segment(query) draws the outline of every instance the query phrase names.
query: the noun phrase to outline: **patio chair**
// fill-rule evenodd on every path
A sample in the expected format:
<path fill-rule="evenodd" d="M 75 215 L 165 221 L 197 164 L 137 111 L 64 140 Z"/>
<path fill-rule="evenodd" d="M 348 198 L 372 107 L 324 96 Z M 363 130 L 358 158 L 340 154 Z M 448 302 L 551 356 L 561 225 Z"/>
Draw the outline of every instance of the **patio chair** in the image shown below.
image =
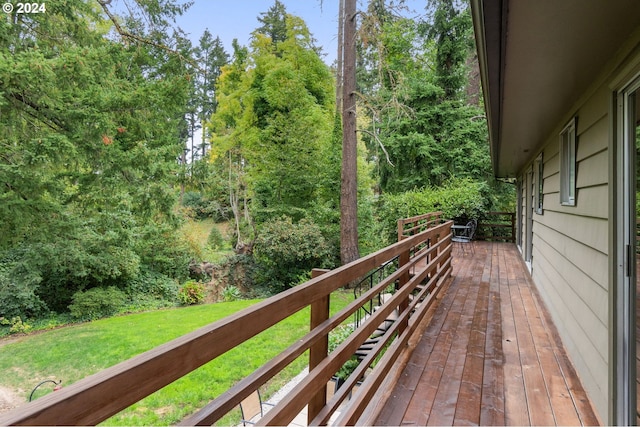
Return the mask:
<path fill-rule="evenodd" d="M 465 254 L 466 252 L 465 246 L 469 246 L 472 252 L 475 253 L 475 250 L 473 240 L 477 227 L 477 220 L 474 219 L 469 221 L 462 229 L 460 233 L 452 236 L 452 242 L 457 243 L 460 247 Z"/>
<path fill-rule="evenodd" d="M 254 425 L 258 420 L 264 416 L 264 405 L 273 407 L 274 405 L 270 403 L 262 401 L 261 395 L 259 390 L 257 390 L 252 393 L 240 403 L 240 407 L 242 420 L 242 425 L 246 426 L 247 424 Z"/>

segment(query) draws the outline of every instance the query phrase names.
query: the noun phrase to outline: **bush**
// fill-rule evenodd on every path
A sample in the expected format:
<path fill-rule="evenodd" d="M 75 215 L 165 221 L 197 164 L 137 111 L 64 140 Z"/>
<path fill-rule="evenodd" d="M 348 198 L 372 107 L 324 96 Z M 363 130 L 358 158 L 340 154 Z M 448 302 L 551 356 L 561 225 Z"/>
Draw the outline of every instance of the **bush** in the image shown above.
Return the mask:
<path fill-rule="evenodd" d="M 200 282 L 194 280 L 190 280 L 185 282 L 178 292 L 178 299 L 182 305 L 193 305 L 202 303 L 204 301 L 205 293 L 205 286 Z"/>
<path fill-rule="evenodd" d="M 128 297 L 130 303 L 126 310 L 133 312 L 143 310 L 147 310 L 173 306 L 178 302 L 178 283 L 172 278 L 156 272 L 147 270 L 143 270 L 139 276 L 129 281 L 124 289 Z"/>
<path fill-rule="evenodd" d="M 379 221 L 376 222 L 380 228 L 379 233 L 386 238 L 386 245 L 397 241 L 397 220 L 435 211 L 442 211 L 444 218 L 450 219 L 459 218 L 481 218 L 483 213 L 489 211 L 491 201 L 485 196 L 488 189 L 487 182 L 476 182 L 469 179 L 454 179 L 442 187 L 408 191 L 400 194 L 387 194 L 382 197 L 382 203 L 378 211 Z"/>
<path fill-rule="evenodd" d="M 225 259 L 221 266 L 221 270 L 226 272 L 225 279 L 229 286 L 233 286 L 244 291 L 249 298 L 262 298 L 270 296 L 270 292 L 257 283 L 256 278 L 259 274 L 260 267 L 256 262 L 252 255 L 244 254 L 235 254 Z"/>
<path fill-rule="evenodd" d="M 4 269 L 0 266 L 0 317 L 10 318 L 19 317 L 25 318 L 36 317 L 47 312 L 47 306 L 36 293 L 40 283 L 40 279 L 38 275 L 32 273 L 24 275 L 18 275 L 16 270 L 12 269 Z"/>
<path fill-rule="evenodd" d="M 72 302 L 69 306 L 70 313 L 75 318 L 81 320 L 93 320 L 114 315 L 123 307 L 126 301 L 126 296 L 124 292 L 114 287 L 108 287 L 106 288 L 93 288 L 86 291 L 78 291 L 73 295 Z"/>
<path fill-rule="evenodd" d="M 14 316 L 10 320 L 0 316 L 0 326 L 5 326 L 9 328 L 8 332 L 9 334 L 20 333 L 26 333 L 33 328 L 32 326 L 23 321 L 20 316 Z"/>
<path fill-rule="evenodd" d="M 183 206 L 189 210 L 192 217 L 199 219 L 213 218 L 217 222 L 223 221 L 229 218 L 228 208 L 222 205 L 217 201 L 208 199 L 199 192 L 192 191 L 183 193 Z"/>
<path fill-rule="evenodd" d="M 196 254 L 185 238 L 176 233 L 171 227 L 156 224 L 146 227 L 138 240 L 138 251 L 143 265 L 147 268 L 169 277 L 175 278 L 179 280 L 186 280 L 190 274 L 188 268 L 190 260 L 197 258 Z"/>
<path fill-rule="evenodd" d="M 238 300 L 241 298 L 241 293 L 238 287 L 232 285 L 228 285 L 230 286 L 225 287 L 222 293 L 223 299 L 226 302 L 230 302 Z"/>
<path fill-rule="evenodd" d="M 214 249 L 218 249 L 222 247 L 224 243 L 224 239 L 220 231 L 217 227 L 214 226 L 211 230 L 208 237 L 207 242 L 210 248 Z"/>
<path fill-rule="evenodd" d="M 295 225 L 288 216 L 266 222 L 259 231 L 254 248 L 254 252 L 257 260 L 264 268 L 263 275 L 260 281 L 265 282 L 275 291 L 281 291 L 298 284 L 301 276 L 307 277 L 313 268 L 332 268 L 332 249 L 323 236 L 319 227 L 309 219 L 303 219 Z"/>
<path fill-rule="evenodd" d="M 329 333 L 328 342 L 328 352 L 331 353 L 354 332 L 354 328 L 352 324 L 346 324 L 337 327 Z M 341 380 L 346 380 L 357 367 L 360 363 L 356 356 L 352 356 L 349 360 L 347 360 L 341 368 L 335 373 L 335 377 Z"/>
<path fill-rule="evenodd" d="M 354 332 L 354 328 L 353 324 L 344 324 L 346 325 L 341 325 L 332 330 L 329 334 L 328 341 L 328 352 L 331 353 Z"/>

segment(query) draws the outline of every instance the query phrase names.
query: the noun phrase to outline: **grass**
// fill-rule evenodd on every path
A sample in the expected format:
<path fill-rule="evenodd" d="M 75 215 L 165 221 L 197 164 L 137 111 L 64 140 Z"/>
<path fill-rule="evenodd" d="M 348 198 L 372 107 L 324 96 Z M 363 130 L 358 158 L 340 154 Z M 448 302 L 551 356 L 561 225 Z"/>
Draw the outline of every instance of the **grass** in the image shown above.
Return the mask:
<path fill-rule="evenodd" d="M 258 301 L 247 300 L 149 312 L 111 318 L 63 328 L 23 337 L 3 345 L 0 354 L 0 385 L 19 391 L 27 399 L 32 388 L 43 379 L 63 380 L 65 386 L 184 334 L 243 309 Z M 104 423 L 108 425 L 166 425 L 175 423 L 202 407 L 277 354 L 308 331 L 309 312 L 307 308 L 209 363 L 137 403 Z M 306 366 L 307 358 L 303 356 L 261 390 L 268 397 Z M 353 299 L 349 292 L 336 292 L 332 297 L 332 312 L 337 312 Z M 221 425 L 237 424 L 240 420 L 239 411 L 233 411 L 220 421 Z"/>
<path fill-rule="evenodd" d="M 211 219 L 199 220 L 188 219 L 182 226 L 180 230 L 201 260 L 212 262 L 218 262 L 233 253 L 233 249 L 229 240 L 229 222 L 217 223 Z M 217 228 L 225 239 L 223 247 L 215 249 L 210 247 L 208 243 L 209 234 L 214 227 Z"/>

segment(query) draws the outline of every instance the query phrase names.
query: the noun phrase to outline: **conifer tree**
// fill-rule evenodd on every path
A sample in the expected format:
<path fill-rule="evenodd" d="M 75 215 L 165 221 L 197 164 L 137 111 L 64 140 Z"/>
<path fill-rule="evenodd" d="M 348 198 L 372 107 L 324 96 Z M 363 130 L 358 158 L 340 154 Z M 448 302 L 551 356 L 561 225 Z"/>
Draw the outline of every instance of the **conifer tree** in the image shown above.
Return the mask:
<path fill-rule="evenodd" d="M 356 109 L 356 0 L 345 0 L 344 8 L 343 66 L 342 126 L 343 130 L 342 162 L 341 195 L 340 209 L 341 215 L 341 229 L 340 233 L 341 249 L 341 263 L 346 264 L 359 258 L 358 237 L 357 202 L 357 156 Z"/>

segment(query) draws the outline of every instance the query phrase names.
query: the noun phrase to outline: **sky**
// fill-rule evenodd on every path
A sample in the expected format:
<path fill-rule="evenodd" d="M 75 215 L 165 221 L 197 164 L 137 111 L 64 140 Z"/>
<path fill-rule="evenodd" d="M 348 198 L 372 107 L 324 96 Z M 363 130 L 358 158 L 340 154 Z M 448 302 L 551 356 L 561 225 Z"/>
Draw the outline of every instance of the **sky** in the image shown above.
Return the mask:
<path fill-rule="evenodd" d="M 249 45 L 250 35 L 260 24 L 257 19 L 260 14 L 267 11 L 274 4 L 274 0 L 195 0 L 190 9 L 182 16 L 177 19 L 177 24 L 188 33 L 195 44 L 207 27 L 214 37 L 219 36 L 227 52 L 232 53 L 232 39 L 237 38 L 241 45 Z M 285 6 L 288 13 L 301 17 L 305 21 L 325 53 L 331 55 L 331 59 L 327 58 L 331 62 L 336 55 L 338 0 L 289 0 L 280 0 Z"/>
<path fill-rule="evenodd" d="M 232 39 L 237 38 L 241 45 L 248 46 L 250 39 L 250 35 L 260 24 L 257 19 L 260 14 L 267 11 L 274 4 L 274 0 L 194 0 L 194 3 L 186 13 L 177 19 L 177 24 L 189 35 L 195 46 L 204 30 L 208 28 L 213 37 L 219 36 L 228 54 L 232 53 Z M 301 17 L 305 21 L 318 45 L 322 47 L 325 54 L 324 61 L 330 65 L 335 61 L 337 47 L 338 9 L 338 0 L 281 0 L 288 13 Z M 426 0 L 407 0 L 408 6 L 418 14 L 422 14 Z M 363 0 L 358 0 L 358 9 L 365 8 Z"/>

